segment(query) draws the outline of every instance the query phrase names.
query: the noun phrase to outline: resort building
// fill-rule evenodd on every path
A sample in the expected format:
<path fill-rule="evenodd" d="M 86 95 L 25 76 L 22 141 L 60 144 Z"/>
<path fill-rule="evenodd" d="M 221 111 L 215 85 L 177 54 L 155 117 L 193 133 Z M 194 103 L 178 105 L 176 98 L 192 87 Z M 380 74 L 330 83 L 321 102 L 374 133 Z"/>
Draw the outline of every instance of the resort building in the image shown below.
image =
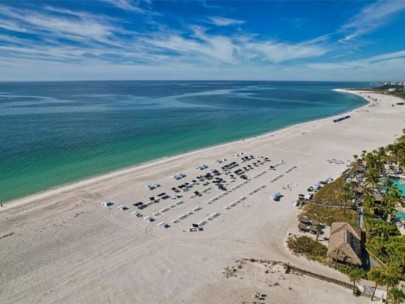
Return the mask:
<path fill-rule="evenodd" d="M 327 256 L 331 259 L 335 261 L 357 265 L 362 266 L 362 243 L 361 230 L 353 227 L 349 224 L 345 222 L 335 222 L 332 223 L 328 247 Z"/>

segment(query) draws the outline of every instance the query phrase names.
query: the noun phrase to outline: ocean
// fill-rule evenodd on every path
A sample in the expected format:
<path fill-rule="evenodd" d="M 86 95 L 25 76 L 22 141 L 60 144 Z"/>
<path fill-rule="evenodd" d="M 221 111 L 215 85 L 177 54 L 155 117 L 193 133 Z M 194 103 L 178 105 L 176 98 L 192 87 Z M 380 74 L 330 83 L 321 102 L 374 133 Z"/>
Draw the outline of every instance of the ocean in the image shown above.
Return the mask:
<path fill-rule="evenodd" d="M 0 201 L 4 202 L 64 184 L 155 159 L 254 136 L 304 122 L 339 114 L 364 105 L 365 101 L 358 96 L 332 91 L 336 88 L 370 87 L 369 83 L 220 81 L 88 81 L 84 82 L 18 82 L 0 83 Z"/>

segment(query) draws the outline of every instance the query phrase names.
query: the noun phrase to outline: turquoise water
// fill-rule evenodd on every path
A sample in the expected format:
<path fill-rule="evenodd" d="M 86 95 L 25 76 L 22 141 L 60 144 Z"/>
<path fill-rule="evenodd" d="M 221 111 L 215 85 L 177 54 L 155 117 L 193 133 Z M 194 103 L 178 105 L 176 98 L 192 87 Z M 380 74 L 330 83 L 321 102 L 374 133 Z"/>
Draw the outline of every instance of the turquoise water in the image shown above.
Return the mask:
<path fill-rule="evenodd" d="M 158 158 L 257 135 L 299 123 L 342 113 L 365 104 L 364 100 L 357 96 L 331 91 L 335 88 L 348 87 L 363 87 L 369 85 L 362 83 L 273 82 L 175 81 L 168 82 L 150 81 L 115 81 L 109 82 L 49 82 L 27 83 L 0 83 L 0 201 L 6 201 L 66 183 Z"/>
<path fill-rule="evenodd" d="M 393 182 L 398 189 L 399 189 L 401 193 L 405 196 L 405 184 L 402 184 L 399 179 L 394 179 Z"/>

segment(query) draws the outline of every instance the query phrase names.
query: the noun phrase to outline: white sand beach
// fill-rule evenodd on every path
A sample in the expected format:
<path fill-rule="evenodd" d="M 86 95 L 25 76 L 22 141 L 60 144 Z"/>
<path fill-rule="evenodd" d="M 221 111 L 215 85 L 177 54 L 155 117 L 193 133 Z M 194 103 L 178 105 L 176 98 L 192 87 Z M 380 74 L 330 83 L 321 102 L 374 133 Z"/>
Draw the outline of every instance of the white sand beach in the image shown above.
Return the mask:
<path fill-rule="evenodd" d="M 311 278 L 277 272 L 267 274 L 258 266 L 250 266 L 236 277 L 226 278 L 223 273 L 224 268 L 243 258 L 256 258 L 288 262 L 305 269 L 347 281 L 347 277 L 333 270 L 290 254 L 284 245 L 288 232 L 296 232 L 298 209 L 291 203 L 311 185 L 329 177 L 336 178 L 347 168 L 346 164 L 363 150 L 371 150 L 391 143 L 400 136 L 405 125 L 405 106 L 391 106 L 401 100 L 395 97 L 367 92 L 351 92 L 367 98 L 370 104 L 349 113 L 352 117 L 335 124 L 332 118 L 309 122 L 257 137 L 156 161 L 54 189 L 5 204 L 0 210 L 0 303 L 238 303 L 252 303 L 252 293 L 260 291 L 266 294 L 266 303 L 368 303 L 370 299 L 353 297 L 350 290 Z M 138 209 L 132 205 L 140 201 L 147 203 L 150 197 L 164 192 L 172 196 L 176 194 L 170 189 L 234 161 L 240 165 L 231 171 L 251 165 L 252 169 L 247 172 L 248 183 L 237 176 L 233 183 L 228 175 L 219 176 L 227 181 L 228 194 L 213 185 L 196 185 L 177 199 L 168 198 L 139 211 L 143 217 L 133 217 L 130 213 Z M 208 219 L 203 231 L 189 232 L 189 226 Z M 238 152 L 255 156 L 254 160 L 242 162 L 241 157 L 232 156 Z M 279 202 L 272 201 L 271 196 L 276 190 L 284 195 Z M 169 177 L 179 172 L 185 173 L 186 177 L 177 181 Z M 160 188 L 150 191 L 144 186 L 151 183 L 161 184 Z M 204 163 L 210 167 L 202 172 L 194 167 Z M 149 215 L 156 219 L 151 224 L 142 218 Z M 171 226 L 165 229 L 156 225 L 163 221 Z M 107 208 L 101 204 L 110 199 L 114 204 Z M 130 208 L 124 211 L 115 208 L 121 204 Z M 227 158 L 224 163 L 218 164 L 214 160 Z M 197 190 L 202 196 L 189 197 Z M 271 161 L 267 162 L 258 156 L 268 157 Z M 238 201 L 233 207 L 225 208 Z M 261 159 L 260 164 L 252 164 Z M 173 224 L 180 217 L 185 217 Z"/>

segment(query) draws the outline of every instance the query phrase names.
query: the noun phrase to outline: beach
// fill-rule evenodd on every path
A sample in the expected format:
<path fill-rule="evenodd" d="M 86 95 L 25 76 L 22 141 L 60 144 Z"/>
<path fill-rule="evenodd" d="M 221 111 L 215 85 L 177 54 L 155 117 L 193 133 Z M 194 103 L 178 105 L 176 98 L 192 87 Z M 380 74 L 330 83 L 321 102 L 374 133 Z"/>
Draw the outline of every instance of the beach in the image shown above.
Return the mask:
<path fill-rule="evenodd" d="M 226 278 L 223 273 L 226 267 L 243 258 L 267 259 L 288 262 L 301 268 L 346 281 L 347 277 L 340 273 L 300 257 L 293 256 L 286 248 L 285 241 L 288 233 L 297 233 L 297 215 L 299 211 L 293 204 L 299 193 L 304 193 L 309 186 L 329 177 L 336 178 L 345 170 L 355 154 L 360 155 L 363 150 L 372 150 L 391 143 L 400 135 L 404 126 L 405 106 L 392 106 L 401 100 L 392 96 L 363 91 L 347 91 L 347 94 L 357 94 L 370 101 L 367 105 L 349 112 L 350 118 L 337 123 L 333 122 L 334 117 L 308 122 L 263 135 L 155 161 L 56 188 L 13 201 L 0 208 L 0 298 L 2 303 L 188 303 L 241 303 L 252 300 L 251 295 L 259 290 L 267 295 L 266 303 L 366 303 L 367 298 L 353 298 L 350 290 L 314 279 L 282 274 L 277 271 L 267 274 L 258 266 L 253 265 L 236 277 Z M 228 191 L 217 189 L 212 183 L 205 185 L 194 183 L 193 188 L 174 199 L 172 188 L 187 182 L 234 161 L 239 164 L 239 168 L 250 165 L 246 173 L 248 180 L 221 175 L 226 182 Z M 139 211 L 143 217 L 130 216 L 136 202 L 148 202 L 151 196 L 157 197 L 162 192 L 170 196 Z M 206 221 L 203 231 L 189 232 L 191 224 Z M 283 196 L 280 201 L 273 201 L 270 195 L 279 191 Z M 187 176 L 179 180 L 169 178 L 180 171 Z M 147 190 L 146 184 L 160 184 L 156 190 Z M 200 164 L 205 164 L 210 168 L 203 170 L 195 169 Z M 110 199 L 114 205 L 106 207 L 101 203 Z M 153 216 L 154 222 L 144 221 L 143 216 Z M 242 157 L 253 155 L 254 159 L 243 162 Z M 161 221 L 171 226 L 165 229 L 158 226 Z M 128 210 L 117 209 L 121 205 L 128 206 Z M 280 285 L 270 287 L 270 281 Z M 227 160 L 217 164 L 218 159 Z"/>

